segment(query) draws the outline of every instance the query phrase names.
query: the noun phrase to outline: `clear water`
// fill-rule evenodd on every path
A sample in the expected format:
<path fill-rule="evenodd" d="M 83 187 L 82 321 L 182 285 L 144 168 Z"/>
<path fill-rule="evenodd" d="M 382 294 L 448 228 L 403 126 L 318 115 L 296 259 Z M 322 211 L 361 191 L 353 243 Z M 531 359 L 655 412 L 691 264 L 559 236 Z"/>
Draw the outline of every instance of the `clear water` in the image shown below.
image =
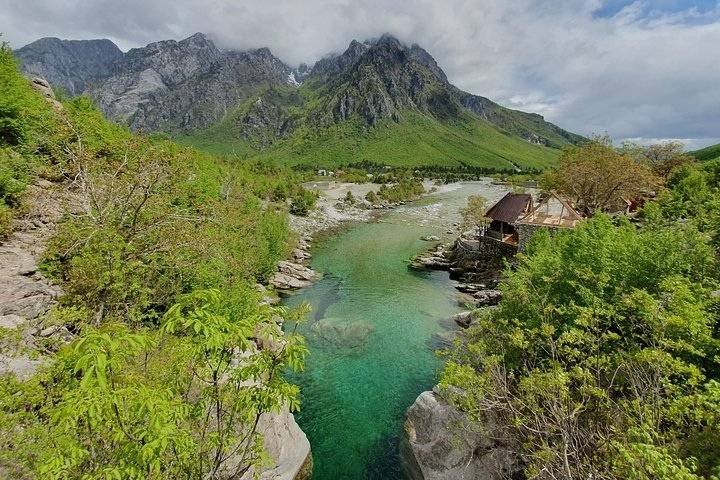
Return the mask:
<path fill-rule="evenodd" d="M 324 278 L 313 286 L 286 300 L 289 306 L 308 301 L 314 309 L 309 320 L 299 328 L 306 337 L 310 351 L 304 372 L 292 378 L 302 389 L 302 410 L 295 417 L 311 442 L 315 466 L 312 480 L 369 479 L 402 479 L 397 447 L 403 431 L 404 412 L 421 392 L 432 387 L 442 363 L 434 353 L 455 327 L 446 319 L 459 310 L 457 293 L 445 272 L 412 272 L 407 267 L 407 260 L 429 247 L 420 237 L 432 234 L 451 239 L 445 232 L 458 218 L 457 212 L 470 194 L 481 193 L 492 202 L 505 194 L 505 189 L 486 182 L 465 183 L 455 190 L 434 195 L 414 204 L 389 212 L 376 223 L 359 224 L 340 234 L 320 242 L 314 249 L 312 266 L 324 274 Z"/>

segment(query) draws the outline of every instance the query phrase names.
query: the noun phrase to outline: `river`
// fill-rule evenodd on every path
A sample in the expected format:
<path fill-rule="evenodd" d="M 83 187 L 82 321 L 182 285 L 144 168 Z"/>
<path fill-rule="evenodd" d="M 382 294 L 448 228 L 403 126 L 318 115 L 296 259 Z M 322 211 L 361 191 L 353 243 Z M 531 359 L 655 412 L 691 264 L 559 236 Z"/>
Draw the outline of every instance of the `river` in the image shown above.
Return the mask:
<path fill-rule="evenodd" d="M 484 181 L 456 184 L 416 202 L 390 211 L 374 222 L 354 225 L 341 233 L 318 242 L 313 249 L 312 267 L 324 275 L 323 280 L 283 301 L 290 306 L 307 301 L 313 308 L 308 320 L 298 328 L 306 338 L 310 352 L 305 371 L 290 378 L 301 387 L 302 408 L 295 418 L 310 440 L 315 464 L 313 480 L 367 479 L 402 479 L 398 448 L 403 429 L 404 412 L 422 391 L 432 388 L 442 365 L 435 352 L 456 327 L 446 319 L 460 310 L 456 291 L 446 272 L 413 272 L 407 268 L 407 260 L 432 245 L 419 238 L 424 235 L 437 235 L 449 242 L 453 236 L 445 232 L 459 219 L 458 211 L 470 194 L 482 194 L 492 203 L 507 193 L 507 188 Z"/>

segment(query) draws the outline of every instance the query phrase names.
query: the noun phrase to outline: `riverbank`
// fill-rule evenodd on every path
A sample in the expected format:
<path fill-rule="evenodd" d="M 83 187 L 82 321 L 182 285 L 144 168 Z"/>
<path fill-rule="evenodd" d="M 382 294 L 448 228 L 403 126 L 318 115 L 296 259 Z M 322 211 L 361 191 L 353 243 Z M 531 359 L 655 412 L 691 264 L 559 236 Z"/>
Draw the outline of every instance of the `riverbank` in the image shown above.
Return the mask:
<path fill-rule="evenodd" d="M 446 346 L 459 327 L 447 320 L 461 311 L 461 293 L 446 272 L 408 270 L 408 260 L 434 243 L 448 243 L 458 235 L 459 210 L 471 194 L 482 194 L 490 199 L 501 197 L 508 190 L 487 181 L 446 185 L 416 201 L 380 211 L 380 215 L 367 221 L 351 221 L 336 230 L 320 230 L 313 235 L 312 257 L 306 260 L 307 266 L 324 275 L 310 286 L 281 299 L 289 307 L 309 303 L 313 310 L 306 322 L 296 326 L 310 349 L 305 371 L 291 378 L 301 389 L 302 408 L 296 415 L 298 423 L 311 441 L 315 463 L 314 480 L 335 479 L 402 478 L 400 447 L 406 410 L 422 391 L 431 389 L 442 364 L 435 351 Z"/>
<path fill-rule="evenodd" d="M 279 262 L 277 272 L 269 279 L 269 284 L 281 293 L 285 294 L 309 287 L 323 276 L 308 266 L 312 256 L 310 250 L 315 237 L 327 237 L 340 232 L 351 224 L 375 221 L 388 211 L 430 194 L 447 192 L 458 188 L 458 184 L 437 185 L 435 180 L 426 180 L 422 182 L 424 193 L 416 198 L 400 202 L 390 202 L 379 200 L 373 203 L 365 198 L 369 192 L 378 193 L 383 185 L 374 183 L 347 183 L 309 182 L 306 187 L 319 193 L 316 207 L 305 216 L 290 215 L 290 226 L 299 237 L 289 259 Z M 348 202 L 348 196 L 354 200 Z"/>

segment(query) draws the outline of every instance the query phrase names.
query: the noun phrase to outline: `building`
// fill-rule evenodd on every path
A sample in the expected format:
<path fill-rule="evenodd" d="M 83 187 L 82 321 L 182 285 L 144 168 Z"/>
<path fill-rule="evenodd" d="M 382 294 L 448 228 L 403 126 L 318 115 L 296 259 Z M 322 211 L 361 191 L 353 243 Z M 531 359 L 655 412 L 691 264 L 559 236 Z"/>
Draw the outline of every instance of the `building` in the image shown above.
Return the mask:
<path fill-rule="evenodd" d="M 516 223 L 518 219 L 528 214 L 533 208 L 533 202 L 531 194 L 509 192 L 503 197 L 486 212 L 486 216 L 492 221 L 486 230 L 485 235 L 500 241 L 513 244 L 518 244 L 518 233 L 516 227 Z"/>
<path fill-rule="evenodd" d="M 525 245 L 534 232 L 541 228 L 550 230 L 551 233 L 560 229 L 573 228 L 585 218 L 573 208 L 570 204 L 552 191 L 548 196 L 541 201 L 532 210 L 517 221 L 516 226 L 518 237 L 518 247 L 520 251 L 524 250 Z"/>

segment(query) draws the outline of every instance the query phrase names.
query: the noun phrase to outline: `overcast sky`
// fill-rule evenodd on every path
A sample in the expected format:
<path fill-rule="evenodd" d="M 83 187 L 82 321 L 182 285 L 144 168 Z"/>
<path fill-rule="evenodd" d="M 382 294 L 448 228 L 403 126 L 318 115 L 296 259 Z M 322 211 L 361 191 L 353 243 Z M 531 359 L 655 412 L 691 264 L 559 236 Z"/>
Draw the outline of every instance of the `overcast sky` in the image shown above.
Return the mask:
<path fill-rule="evenodd" d="M 582 134 L 607 133 L 617 140 L 683 139 L 691 149 L 720 141 L 720 0 L 660 0 L 654 1 L 594 0 L 231 0 L 0 0 L 0 31 L 14 49 L 45 35 L 69 39 L 111 38 L 124 50 L 162 39 L 180 39 L 200 30 L 210 35 L 219 46 L 245 49 L 267 46 L 287 64 L 312 63 L 325 54 L 343 50 L 353 38 L 361 40 L 389 32 L 408 43 L 418 43 L 434 56 L 453 84 L 472 93 L 483 95 L 510 107 L 539 113 L 562 127 Z"/>

